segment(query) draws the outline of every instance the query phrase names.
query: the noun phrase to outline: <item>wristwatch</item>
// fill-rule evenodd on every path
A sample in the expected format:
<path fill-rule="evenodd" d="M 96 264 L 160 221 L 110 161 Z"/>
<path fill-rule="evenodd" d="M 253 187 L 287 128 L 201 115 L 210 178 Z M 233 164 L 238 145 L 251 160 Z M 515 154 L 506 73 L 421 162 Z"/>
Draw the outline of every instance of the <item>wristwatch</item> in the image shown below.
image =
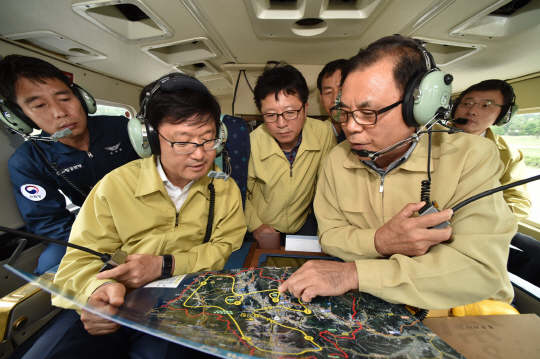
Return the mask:
<path fill-rule="evenodd" d="M 169 278 L 172 276 L 173 266 L 173 256 L 169 254 L 161 256 L 163 257 L 163 260 L 161 276 L 158 278 L 161 279 Z"/>

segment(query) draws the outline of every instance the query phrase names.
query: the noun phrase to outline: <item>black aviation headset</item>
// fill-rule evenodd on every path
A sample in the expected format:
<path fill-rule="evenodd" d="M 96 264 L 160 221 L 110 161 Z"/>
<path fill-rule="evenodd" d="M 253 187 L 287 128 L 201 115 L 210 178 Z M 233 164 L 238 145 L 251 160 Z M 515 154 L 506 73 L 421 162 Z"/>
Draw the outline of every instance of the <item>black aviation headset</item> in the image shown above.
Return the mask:
<path fill-rule="evenodd" d="M 497 118 L 493 124 L 493 126 L 503 126 L 510 122 L 510 120 L 514 117 L 518 110 L 518 105 L 514 102 L 516 101 L 516 97 L 512 86 L 505 81 L 496 79 L 492 79 L 488 80 L 485 80 L 473 86 L 478 86 L 483 84 L 488 85 L 495 85 L 492 90 L 499 90 L 502 88 L 509 90 L 512 96 L 512 100 L 508 104 L 504 104 L 501 109 L 500 113 Z M 460 103 L 465 95 L 476 90 L 473 87 L 472 91 L 468 89 L 461 93 L 454 101 L 452 105 L 451 118 L 454 119 L 455 113 Z M 479 89 L 478 91 L 484 91 Z"/>
<path fill-rule="evenodd" d="M 402 116 L 406 124 L 411 127 L 420 127 L 426 125 L 436 116 L 445 117 L 449 117 L 450 103 L 453 77 L 437 68 L 433 56 L 426 49 L 424 45 L 420 40 L 414 39 L 414 43 L 420 52 L 425 63 L 426 70 L 413 77 L 408 83 L 404 94 L 402 108 Z"/>
<path fill-rule="evenodd" d="M 141 104 L 140 112 L 128 122 L 128 132 L 131 143 L 137 154 L 145 159 L 153 155 L 158 156 L 161 154 L 160 148 L 159 135 L 152 125 L 147 119 L 147 107 L 153 95 L 159 90 L 169 93 L 187 89 L 209 94 L 208 89 L 198 80 L 190 76 L 178 73 L 179 74 L 170 74 L 160 78 L 152 90 L 146 93 L 145 97 Z M 220 146 L 215 150 L 218 157 L 224 149 L 228 134 L 226 126 L 220 121 L 217 135 L 221 142 Z"/>
<path fill-rule="evenodd" d="M 0 97 L 0 119 L 9 127 L 14 130 L 23 134 L 29 135 L 35 130 L 39 130 L 39 128 L 32 119 L 29 118 L 17 104 Z M 76 84 L 72 84 L 70 88 L 75 96 L 80 102 L 86 114 L 86 115 L 95 113 L 97 109 L 96 101 L 90 93 L 90 92 Z"/>
<path fill-rule="evenodd" d="M 147 118 L 147 107 L 153 95 L 159 90 L 168 93 L 174 92 L 186 89 L 201 92 L 205 94 L 210 94 L 207 88 L 198 80 L 187 75 L 179 74 L 169 74 L 157 80 L 156 84 L 152 90 L 146 94 L 141 104 L 141 109 L 137 116 L 129 120 L 128 125 L 128 133 L 132 146 L 141 157 L 146 158 L 153 156 L 157 156 L 161 155 L 159 139 L 159 135 Z M 215 206 L 215 189 L 213 183 L 215 176 L 210 176 L 213 180 L 207 185 L 210 192 L 210 198 L 208 219 L 205 236 L 202 243 L 207 243 L 211 237 Z M 218 156 L 223 151 L 227 137 L 227 130 L 220 118 L 217 137 L 222 141 L 220 145 L 216 150 Z"/>

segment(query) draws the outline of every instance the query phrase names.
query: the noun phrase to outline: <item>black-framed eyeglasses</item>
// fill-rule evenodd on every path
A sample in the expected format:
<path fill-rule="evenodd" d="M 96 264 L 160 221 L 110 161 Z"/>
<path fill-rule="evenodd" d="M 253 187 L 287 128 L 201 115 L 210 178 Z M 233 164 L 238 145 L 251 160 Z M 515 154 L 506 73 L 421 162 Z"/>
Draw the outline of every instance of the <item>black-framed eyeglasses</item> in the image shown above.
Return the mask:
<path fill-rule="evenodd" d="M 189 154 L 194 152 L 198 148 L 196 147 L 202 146 L 205 151 L 210 151 L 216 149 L 221 143 L 221 139 L 217 138 L 215 139 L 207 140 L 200 144 L 193 142 L 174 142 L 167 139 L 162 135 L 158 132 L 159 135 L 166 141 L 171 144 L 171 146 L 174 152 L 180 154 Z"/>
<path fill-rule="evenodd" d="M 498 107 L 502 107 L 502 105 L 497 104 L 491 101 L 481 101 L 477 102 L 467 101 L 461 101 L 458 106 L 467 108 L 471 108 L 472 107 L 476 104 L 478 108 L 485 110 L 490 110 L 497 106 Z"/>
<path fill-rule="evenodd" d="M 346 123 L 351 115 L 357 124 L 364 125 L 374 125 L 377 121 L 378 116 L 381 114 L 389 111 L 396 107 L 404 101 L 400 100 L 392 104 L 379 110 L 361 109 L 350 111 L 343 110 L 338 106 L 334 106 L 331 110 L 331 115 L 335 122 Z"/>
<path fill-rule="evenodd" d="M 305 103 L 300 109 L 296 110 L 289 110 L 282 113 L 268 113 L 262 114 L 263 119 L 265 123 L 272 123 L 277 121 L 280 115 L 281 116 L 286 120 L 289 121 L 295 120 L 299 117 L 299 112 L 305 107 Z"/>

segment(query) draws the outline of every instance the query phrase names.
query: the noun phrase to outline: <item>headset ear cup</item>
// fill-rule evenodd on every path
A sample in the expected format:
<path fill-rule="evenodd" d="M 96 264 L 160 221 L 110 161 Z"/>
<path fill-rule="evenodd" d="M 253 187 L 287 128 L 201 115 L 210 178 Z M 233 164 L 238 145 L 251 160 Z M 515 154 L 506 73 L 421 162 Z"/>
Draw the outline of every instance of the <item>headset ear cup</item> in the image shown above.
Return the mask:
<path fill-rule="evenodd" d="M 18 131 L 28 134 L 32 133 L 34 129 L 40 129 L 23 111 L 17 104 L 10 102 L 6 100 L 0 99 L 0 119 L 9 127 Z"/>
<path fill-rule="evenodd" d="M 402 107 L 402 116 L 407 126 L 412 127 L 418 127 L 419 125 L 416 121 L 414 117 L 415 93 L 419 88 L 425 73 L 421 73 L 411 80 L 407 86 L 404 96 Z"/>
<path fill-rule="evenodd" d="M 515 105 L 510 105 L 504 116 L 498 118 L 493 125 L 495 125 L 501 127 L 505 125 L 510 122 L 511 118 L 512 120 L 518 111 L 518 106 L 514 104 Z"/>
<path fill-rule="evenodd" d="M 84 109 L 86 114 L 92 114 L 96 113 L 97 109 L 97 105 L 95 100 L 91 93 L 82 87 L 76 84 L 73 84 L 73 91 L 75 95 L 79 100 Z"/>
<path fill-rule="evenodd" d="M 454 119 L 455 113 L 462 99 L 462 96 L 460 95 L 452 102 L 451 111 L 451 118 Z"/>
<path fill-rule="evenodd" d="M 220 120 L 219 123 L 218 133 L 218 137 L 221 141 L 221 144 L 217 147 L 216 152 L 216 156 L 220 155 L 224 149 L 226 145 L 226 143 L 228 136 L 228 130 L 226 126 L 222 121 L 222 120 L 224 116 L 222 115 Z"/>
<path fill-rule="evenodd" d="M 133 148 L 134 148 L 138 155 L 143 158 L 147 158 L 152 156 L 152 151 L 150 146 L 144 146 L 145 140 L 140 119 L 136 117 L 129 119 L 127 127 L 129 138 Z"/>
<path fill-rule="evenodd" d="M 144 122 L 146 127 L 147 139 L 149 145 L 153 155 L 158 156 L 162 155 L 161 154 L 159 136 L 157 132 L 149 122 L 149 121 L 145 120 Z"/>

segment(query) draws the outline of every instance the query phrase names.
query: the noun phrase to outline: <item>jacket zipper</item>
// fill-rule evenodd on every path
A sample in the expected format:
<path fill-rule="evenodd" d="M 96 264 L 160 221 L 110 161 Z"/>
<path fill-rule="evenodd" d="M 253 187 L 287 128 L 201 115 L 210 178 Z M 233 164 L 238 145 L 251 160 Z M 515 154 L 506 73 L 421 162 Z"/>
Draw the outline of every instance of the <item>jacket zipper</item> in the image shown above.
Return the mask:
<path fill-rule="evenodd" d="M 178 222 L 179 212 L 176 212 L 175 229 L 176 228 L 178 227 Z"/>
<path fill-rule="evenodd" d="M 93 154 L 88 150 L 87 153 L 89 157 L 89 158 L 93 158 Z"/>
<path fill-rule="evenodd" d="M 290 177 L 292 177 L 292 171 L 293 167 L 291 163 L 290 168 Z"/>

